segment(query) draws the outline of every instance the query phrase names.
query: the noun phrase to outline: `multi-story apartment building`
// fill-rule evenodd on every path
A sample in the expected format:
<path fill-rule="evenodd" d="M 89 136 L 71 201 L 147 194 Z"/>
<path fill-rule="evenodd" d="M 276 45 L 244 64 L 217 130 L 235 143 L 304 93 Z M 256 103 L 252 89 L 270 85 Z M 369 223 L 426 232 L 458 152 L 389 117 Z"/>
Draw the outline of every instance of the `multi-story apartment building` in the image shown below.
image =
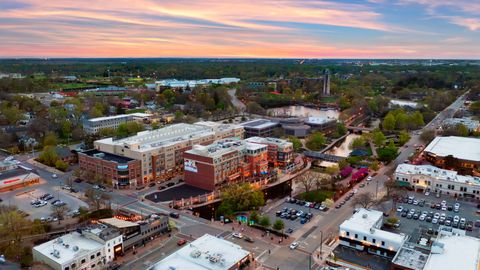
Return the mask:
<path fill-rule="evenodd" d="M 143 122 L 149 119 L 153 115 L 142 113 L 134 113 L 130 114 L 124 114 L 112 116 L 94 118 L 86 120 L 83 124 L 83 129 L 86 134 L 97 134 L 101 130 L 107 128 L 111 128 L 116 129 L 120 124 L 135 121 L 139 122 Z"/>
<path fill-rule="evenodd" d="M 422 165 L 400 164 L 396 169 L 394 176 L 397 181 L 405 183 L 418 191 L 430 190 L 438 193 L 445 194 L 457 197 L 475 198 L 480 199 L 480 177 L 468 176 L 460 175 L 455 171 L 441 169 L 430 165 Z"/>
<path fill-rule="evenodd" d="M 78 153 L 80 169 L 84 172 L 90 173 L 92 175 L 98 174 L 102 176 L 106 179 L 110 179 L 114 188 L 118 188 L 120 189 L 133 187 L 143 184 L 141 176 L 141 162 L 138 160 L 93 149 Z"/>
<path fill-rule="evenodd" d="M 239 124 L 244 127 L 245 131 L 245 137 L 247 138 L 256 136 L 265 137 L 272 137 L 275 129 L 276 128 L 280 126 L 278 122 L 265 119 L 255 119 L 250 121 L 249 121 Z"/>
<path fill-rule="evenodd" d="M 239 181 L 252 176 L 259 176 L 268 173 L 267 149 L 267 145 L 250 143 L 237 139 L 225 139 L 206 146 L 196 145 L 190 150 L 186 151 L 184 155 L 185 165 L 185 182 L 190 185 L 209 190 L 213 190 L 217 187 L 225 184 Z"/>
<path fill-rule="evenodd" d="M 287 166 L 293 162 L 293 144 L 286 140 L 276 138 L 266 137 L 268 138 L 258 137 L 250 137 L 245 140 L 246 142 L 267 145 L 268 157 L 268 162 L 271 167 L 278 167 L 283 168 Z"/>
<path fill-rule="evenodd" d="M 436 137 L 425 149 L 423 153 L 427 161 L 431 162 L 435 166 L 445 169 L 458 171 L 461 174 L 480 175 L 480 138 L 474 138 L 450 136 L 448 137 Z"/>
<path fill-rule="evenodd" d="M 137 135 L 117 140 L 113 138 L 109 138 L 95 141 L 94 145 L 97 150 L 122 156 L 127 157 L 141 161 L 141 182 L 145 184 L 150 181 L 170 179 L 175 173 L 183 171 L 184 162 L 183 157 L 184 152 L 191 149 L 195 145 L 207 145 L 219 140 L 232 137 L 243 138 L 244 132 L 243 127 L 235 125 L 210 122 L 199 122 L 194 124 L 187 124 L 183 123 L 171 125 L 157 130 L 139 132 Z"/>

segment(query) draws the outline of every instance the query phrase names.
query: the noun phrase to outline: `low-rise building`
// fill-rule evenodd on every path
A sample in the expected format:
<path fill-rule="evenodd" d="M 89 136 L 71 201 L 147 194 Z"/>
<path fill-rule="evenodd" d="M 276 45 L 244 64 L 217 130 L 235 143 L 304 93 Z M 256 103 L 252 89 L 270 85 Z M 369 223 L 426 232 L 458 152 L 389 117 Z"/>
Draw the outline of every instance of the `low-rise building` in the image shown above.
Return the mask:
<path fill-rule="evenodd" d="M 244 122 L 240 124 L 244 129 L 245 131 L 245 137 L 247 138 L 256 136 L 261 137 L 273 137 L 275 128 L 279 127 L 279 123 L 278 122 L 265 119 L 256 119 L 250 121 Z"/>
<path fill-rule="evenodd" d="M 423 154 L 426 160 L 438 167 L 445 169 L 455 170 L 462 174 L 480 174 L 480 138 L 449 136 L 447 137 L 436 137 L 424 150 Z"/>
<path fill-rule="evenodd" d="M 78 153 L 80 169 L 84 172 L 90 173 L 92 175 L 98 174 L 103 176 L 106 179 L 110 179 L 114 188 L 118 188 L 120 189 L 134 187 L 143 184 L 141 176 L 141 162 L 138 160 L 93 149 Z"/>
<path fill-rule="evenodd" d="M 252 254 L 238 245 L 223 239 L 207 234 L 206 234 L 183 247 L 149 268 L 149 270 L 161 270 L 184 269 L 207 270 L 232 270 L 241 269 L 252 261 Z"/>
<path fill-rule="evenodd" d="M 299 124 L 301 125 L 282 125 L 282 127 L 284 130 L 285 135 L 290 136 L 298 137 L 299 138 L 303 138 L 307 137 L 310 131 L 311 127 L 307 125 Z"/>
<path fill-rule="evenodd" d="M 241 80 L 238 78 L 221 78 L 219 79 L 212 79 L 190 80 L 186 80 L 168 79 L 157 81 L 155 83 L 155 87 L 157 91 L 166 88 L 181 89 L 192 88 L 214 84 L 226 84 L 237 83 Z"/>
<path fill-rule="evenodd" d="M 480 199 L 480 177 L 461 175 L 456 171 L 442 169 L 429 165 L 399 164 L 396 169 L 394 175 L 395 180 L 403 183 L 414 188 L 417 191 L 431 190 L 431 191 L 456 197 L 473 198 Z"/>
<path fill-rule="evenodd" d="M 190 185 L 209 190 L 213 190 L 219 186 L 240 181 L 246 178 L 263 175 L 268 173 L 267 146 L 266 144 L 251 143 L 237 139 L 225 139 L 206 146 L 196 145 L 192 149 L 185 152 L 184 155 L 185 183 Z"/>
<path fill-rule="evenodd" d="M 95 269 L 105 269 L 117 256 L 121 254 L 122 240 L 122 236 L 118 231 L 103 225 L 91 225 L 42 244 L 38 245 L 33 248 L 33 257 L 34 261 L 43 263 L 55 270 Z"/>
<path fill-rule="evenodd" d="M 83 125 L 84 132 L 87 134 L 96 134 L 102 130 L 108 128 L 117 129 L 120 124 L 136 121 L 140 123 L 143 123 L 149 120 L 152 115 L 143 113 L 134 113 L 130 114 L 124 114 L 112 116 L 101 117 L 89 119 L 84 122 Z"/>
<path fill-rule="evenodd" d="M 100 219 L 99 223 L 103 224 L 109 227 L 119 231 L 122 236 L 122 252 L 126 251 L 145 244 L 155 238 L 168 232 L 169 232 L 168 221 L 168 217 L 163 215 L 152 215 L 145 219 L 134 222 L 117 218 L 116 217 L 104 219 Z"/>
<path fill-rule="evenodd" d="M 444 120 L 442 124 L 443 128 L 447 128 L 454 127 L 460 124 L 464 125 L 469 131 L 470 132 L 479 132 L 480 130 L 480 121 L 472 119 L 473 118 L 464 117 L 462 118 L 448 118 Z"/>
<path fill-rule="evenodd" d="M 18 166 L 14 162 L 10 161 L 0 161 L 0 191 L 4 191 L 11 190 L 38 183 L 40 182 L 40 176 L 35 173 L 30 169 L 25 167 Z"/>
<path fill-rule="evenodd" d="M 312 131 L 315 131 L 328 132 L 336 128 L 337 120 L 336 118 L 330 117 L 308 117 L 305 122 L 305 124 L 311 126 Z"/>
<path fill-rule="evenodd" d="M 230 124 L 224 124 L 212 122 L 200 122 L 193 124 L 187 124 L 183 123 L 170 125 L 159 129 L 148 131 L 139 132 L 137 135 L 121 139 L 108 138 L 95 141 L 94 145 L 97 150 L 122 156 L 127 157 L 141 161 L 141 180 L 144 184 L 150 181 L 164 181 L 183 171 L 184 161 L 183 156 L 184 152 L 190 149 L 195 145 L 207 145 L 221 139 L 234 137 L 239 138 L 243 138 L 244 131 L 242 126 Z"/>
<path fill-rule="evenodd" d="M 341 224 L 339 230 L 339 234 L 340 244 L 346 246 L 354 248 L 358 250 L 382 256 L 393 258 L 397 252 L 407 239 L 406 235 L 389 232 L 381 229 L 383 222 L 383 212 L 361 208 L 348 219 Z"/>
<path fill-rule="evenodd" d="M 293 147 L 293 143 L 286 140 L 282 139 L 267 137 L 266 138 L 262 137 L 251 137 L 244 140 L 247 142 L 260 144 L 267 145 L 268 157 L 268 162 L 271 167 L 278 167 L 283 168 L 289 166 L 293 161 L 293 154 L 294 152 Z"/>

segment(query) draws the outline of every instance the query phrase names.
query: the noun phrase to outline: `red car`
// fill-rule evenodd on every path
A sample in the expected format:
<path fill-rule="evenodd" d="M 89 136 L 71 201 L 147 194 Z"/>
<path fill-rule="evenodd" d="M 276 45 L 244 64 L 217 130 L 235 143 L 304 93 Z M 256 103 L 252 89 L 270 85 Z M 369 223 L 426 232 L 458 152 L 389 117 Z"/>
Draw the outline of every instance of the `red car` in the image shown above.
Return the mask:
<path fill-rule="evenodd" d="M 177 243 L 178 246 L 181 246 L 187 243 L 187 240 L 183 239 L 180 239 Z"/>

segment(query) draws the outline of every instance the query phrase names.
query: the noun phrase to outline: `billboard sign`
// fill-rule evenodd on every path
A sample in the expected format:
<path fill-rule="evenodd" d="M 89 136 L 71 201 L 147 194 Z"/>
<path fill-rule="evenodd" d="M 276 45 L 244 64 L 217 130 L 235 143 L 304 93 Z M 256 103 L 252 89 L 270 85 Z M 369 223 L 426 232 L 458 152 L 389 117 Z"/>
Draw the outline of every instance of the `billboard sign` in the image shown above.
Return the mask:
<path fill-rule="evenodd" d="M 198 171 L 197 167 L 196 166 L 196 162 L 192 160 L 186 159 L 184 161 L 184 170 L 187 171 L 197 173 Z"/>

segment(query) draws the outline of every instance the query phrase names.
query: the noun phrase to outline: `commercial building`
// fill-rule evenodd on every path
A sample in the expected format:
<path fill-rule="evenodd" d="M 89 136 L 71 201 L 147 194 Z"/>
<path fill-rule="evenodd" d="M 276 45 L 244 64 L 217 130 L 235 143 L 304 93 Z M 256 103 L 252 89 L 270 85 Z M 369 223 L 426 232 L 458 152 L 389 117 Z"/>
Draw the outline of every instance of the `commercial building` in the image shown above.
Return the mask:
<path fill-rule="evenodd" d="M 161 270 L 184 269 L 207 270 L 233 270 L 240 269 L 251 262 L 252 258 L 252 254 L 238 245 L 223 239 L 207 234 L 186 245 L 161 261 L 150 267 L 149 270 Z"/>
<path fill-rule="evenodd" d="M 155 87 L 157 91 L 163 88 L 175 88 L 179 89 L 194 88 L 198 86 L 204 86 L 212 84 L 226 84 L 237 83 L 241 80 L 238 78 L 222 78 L 218 79 L 212 79 L 190 80 L 186 80 L 168 79 L 157 81 L 155 83 Z"/>
<path fill-rule="evenodd" d="M 95 269 L 105 269 L 112 260 L 122 253 L 122 236 L 118 231 L 103 225 L 90 225 L 90 226 L 62 236 L 55 239 L 39 245 L 33 248 L 33 257 L 34 261 L 43 263 L 55 270 Z"/>
<path fill-rule="evenodd" d="M 308 117 L 308 118 L 305 122 L 305 124 L 311 126 L 311 130 L 314 131 L 328 132 L 336 128 L 337 120 L 336 118 L 330 117 L 326 116 L 328 117 Z"/>
<path fill-rule="evenodd" d="M 436 137 L 424 150 L 425 159 L 438 167 L 457 171 L 461 174 L 476 174 L 480 175 L 480 138 L 475 138 L 450 136 L 448 137 Z"/>
<path fill-rule="evenodd" d="M 389 107 L 398 107 L 407 108 L 416 109 L 420 107 L 419 103 L 411 101 L 406 100 L 402 100 L 392 99 L 389 102 Z"/>
<path fill-rule="evenodd" d="M 258 137 L 252 137 L 245 139 L 246 142 L 267 145 L 268 159 L 269 166 L 274 167 L 278 167 L 283 168 L 289 165 L 293 162 L 293 154 L 294 152 L 293 147 L 293 143 L 283 139 L 274 138 L 266 137 L 268 138 Z"/>
<path fill-rule="evenodd" d="M 256 136 L 263 137 L 269 137 L 273 136 L 275 128 L 280 126 L 278 122 L 265 119 L 256 119 L 254 120 L 249 121 L 239 124 L 244 128 L 245 132 L 245 137 L 247 138 Z"/>
<path fill-rule="evenodd" d="M 141 176 L 141 162 L 138 160 L 93 149 L 78 153 L 80 169 L 88 174 L 93 175 L 97 174 L 102 176 L 106 179 L 111 179 L 113 187 L 121 189 L 126 188 L 135 187 L 143 184 Z"/>
<path fill-rule="evenodd" d="M 145 219 L 133 222 L 131 221 L 121 219 L 114 217 L 115 218 L 100 219 L 99 222 L 100 223 L 119 231 L 122 236 L 122 252 L 129 250 L 144 244 L 161 235 L 169 232 L 168 223 L 168 216 L 158 215 L 153 214 Z"/>
<path fill-rule="evenodd" d="M 417 191 L 421 191 L 430 190 L 434 192 L 449 195 L 456 197 L 473 198 L 480 199 L 480 177 L 459 175 L 457 171 L 441 169 L 430 165 L 421 165 L 402 164 L 398 165 L 394 174 L 395 180 L 412 187 Z"/>
<path fill-rule="evenodd" d="M 121 139 L 108 138 L 100 140 L 94 142 L 95 149 L 105 152 L 135 159 L 141 161 L 141 182 L 144 184 L 148 182 L 157 180 L 161 181 L 171 178 L 175 173 L 183 171 L 184 162 L 183 157 L 183 153 L 193 147 L 193 145 L 207 145 L 219 140 L 232 137 L 243 138 L 244 131 L 242 126 L 216 123 L 212 122 L 199 122 L 194 124 L 187 124 L 183 123 L 171 125 L 157 130 L 139 132 L 137 135 Z"/>
<path fill-rule="evenodd" d="M 216 187 L 230 183 L 241 181 L 245 178 L 263 175 L 268 173 L 267 145 L 255 143 L 251 143 L 237 139 L 225 139 L 206 146 L 196 145 L 190 150 L 186 151 L 184 155 L 185 183 L 190 185 L 209 190 L 214 190 Z"/>
<path fill-rule="evenodd" d="M 443 121 L 442 126 L 443 128 L 447 128 L 454 127 L 460 124 L 464 125 L 468 130 L 470 132 L 479 132 L 480 130 L 480 121 L 472 119 L 467 117 L 462 117 L 464 118 L 448 118 Z"/>
<path fill-rule="evenodd" d="M 40 176 L 35 173 L 30 169 L 16 165 L 13 161 L 0 161 L 0 191 L 7 191 L 38 183 L 40 182 Z"/>
<path fill-rule="evenodd" d="M 307 137 L 309 133 L 311 128 L 310 126 L 301 124 L 302 125 L 282 125 L 282 127 L 284 130 L 285 135 L 290 136 L 298 137 L 299 138 L 303 138 Z"/>
<path fill-rule="evenodd" d="M 354 248 L 361 251 L 366 251 L 369 253 L 392 258 L 408 238 L 404 235 L 381 230 L 383 223 L 383 212 L 361 208 L 348 219 L 343 222 L 340 226 L 339 233 L 340 244 L 346 246 Z"/>
<path fill-rule="evenodd" d="M 112 116 L 101 117 L 89 119 L 84 122 L 83 125 L 84 132 L 87 134 L 97 134 L 101 130 L 107 128 L 117 129 L 120 124 L 130 122 L 136 121 L 142 123 L 148 120 L 152 115 L 143 113 L 134 113 L 130 114 L 124 114 Z"/>

